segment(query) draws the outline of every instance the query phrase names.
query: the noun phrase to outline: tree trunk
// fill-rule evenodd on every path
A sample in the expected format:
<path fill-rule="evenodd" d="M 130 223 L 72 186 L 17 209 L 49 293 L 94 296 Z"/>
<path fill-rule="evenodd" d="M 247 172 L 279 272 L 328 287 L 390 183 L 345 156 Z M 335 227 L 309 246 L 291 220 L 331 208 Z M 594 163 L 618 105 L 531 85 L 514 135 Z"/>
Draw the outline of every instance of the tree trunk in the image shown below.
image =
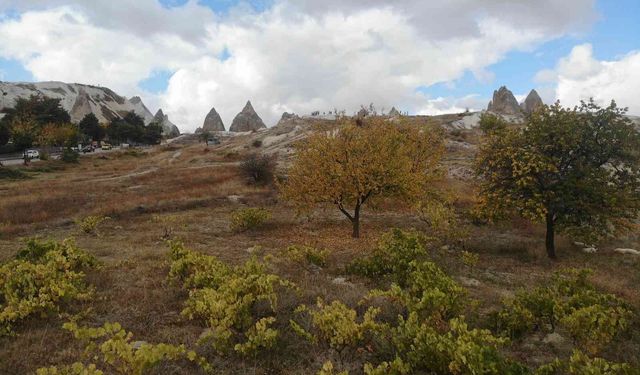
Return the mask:
<path fill-rule="evenodd" d="M 554 230 L 554 218 L 552 213 L 547 213 L 546 218 L 546 251 L 550 259 L 556 259 L 555 245 L 554 240 L 555 235 Z"/>
<path fill-rule="evenodd" d="M 357 204 L 355 209 L 354 214 L 352 221 L 353 229 L 352 237 L 355 238 L 359 238 L 360 236 L 360 225 L 359 221 L 360 217 L 360 206 L 361 205 Z"/>

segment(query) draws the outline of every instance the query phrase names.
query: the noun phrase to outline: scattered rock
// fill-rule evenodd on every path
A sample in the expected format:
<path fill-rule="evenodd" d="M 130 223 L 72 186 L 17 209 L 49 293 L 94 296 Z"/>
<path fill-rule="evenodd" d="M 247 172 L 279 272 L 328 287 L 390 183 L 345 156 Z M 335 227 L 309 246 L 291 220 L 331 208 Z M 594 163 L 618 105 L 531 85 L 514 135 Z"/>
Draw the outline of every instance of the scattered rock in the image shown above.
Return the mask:
<path fill-rule="evenodd" d="M 540 107 L 542 107 L 544 104 L 541 98 L 535 89 L 530 91 L 530 92 L 523 103 L 521 105 L 522 110 L 526 113 L 530 114 Z"/>
<path fill-rule="evenodd" d="M 492 100 L 489 104 L 487 110 L 494 113 L 508 115 L 518 115 L 522 114 L 522 110 L 515 97 L 511 91 L 506 88 L 506 86 L 501 86 L 498 90 L 494 91 Z"/>
<path fill-rule="evenodd" d="M 462 276 L 458 277 L 458 278 L 461 284 L 466 287 L 479 287 L 481 284 L 482 283 L 478 280 L 473 278 L 469 278 Z"/>
<path fill-rule="evenodd" d="M 262 247 L 258 245 L 257 245 L 250 247 L 245 250 L 248 254 L 258 254 L 262 252 Z"/>
<path fill-rule="evenodd" d="M 227 200 L 234 203 L 239 203 L 242 197 L 238 195 L 229 195 L 228 197 L 227 195 Z"/>
<path fill-rule="evenodd" d="M 346 277 L 337 277 L 332 280 L 332 283 L 336 285 L 349 286 L 353 286 L 353 284 L 347 281 Z"/>
<path fill-rule="evenodd" d="M 266 128 L 266 126 L 262 120 L 255 111 L 250 101 L 248 101 L 242 111 L 235 117 L 229 130 L 232 132 L 246 132 L 255 131 L 261 129 Z"/>
<path fill-rule="evenodd" d="M 597 248 L 593 247 L 586 247 L 581 250 L 585 253 L 589 253 L 590 254 L 595 253 L 597 252 Z"/>
<path fill-rule="evenodd" d="M 143 345 L 147 345 L 148 343 L 145 341 L 135 341 L 132 343 L 132 347 L 135 351 L 136 350 L 140 349 Z"/>
<path fill-rule="evenodd" d="M 212 108 L 205 118 L 202 128 L 201 132 L 207 131 L 211 132 L 218 131 L 225 131 L 225 127 L 222 120 L 220 116 L 217 112 L 215 108 Z"/>
<path fill-rule="evenodd" d="M 640 251 L 634 249 L 626 248 L 617 248 L 613 251 L 622 254 L 624 254 L 640 256 Z"/>
<path fill-rule="evenodd" d="M 543 340 L 542 340 L 544 344 L 549 344 L 555 347 L 559 347 L 563 345 L 566 341 L 566 339 L 561 335 L 555 332 L 554 332 L 545 336 Z"/>

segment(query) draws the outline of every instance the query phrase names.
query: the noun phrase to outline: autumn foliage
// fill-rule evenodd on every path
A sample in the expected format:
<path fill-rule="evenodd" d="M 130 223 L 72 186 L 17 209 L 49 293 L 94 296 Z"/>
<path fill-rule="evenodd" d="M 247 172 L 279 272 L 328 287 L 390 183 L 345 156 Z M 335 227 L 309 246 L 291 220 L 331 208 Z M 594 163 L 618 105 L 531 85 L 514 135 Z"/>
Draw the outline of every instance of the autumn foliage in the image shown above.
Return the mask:
<path fill-rule="evenodd" d="M 417 199 L 438 174 L 437 166 L 443 151 L 443 144 L 441 134 L 433 129 L 414 126 L 402 123 L 393 123 L 383 118 L 373 118 L 356 124 L 353 120 L 344 120 L 336 130 L 316 133 L 298 146 L 297 156 L 288 172 L 287 181 L 281 187 L 283 197 L 292 202 L 301 211 L 308 211 L 321 204 L 334 204 L 353 224 L 353 237 L 359 237 L 359 225 L 362 206 L 371 200 L 384 196 L 393 196 L 408 200 Z"/>

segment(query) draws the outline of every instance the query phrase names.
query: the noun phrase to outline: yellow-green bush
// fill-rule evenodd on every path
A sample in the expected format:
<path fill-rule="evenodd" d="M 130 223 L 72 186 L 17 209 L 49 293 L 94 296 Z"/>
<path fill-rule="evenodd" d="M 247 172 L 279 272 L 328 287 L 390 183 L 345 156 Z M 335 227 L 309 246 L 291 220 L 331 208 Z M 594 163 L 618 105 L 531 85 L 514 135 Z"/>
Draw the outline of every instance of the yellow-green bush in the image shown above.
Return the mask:
<path fill-rule="evenodd" d="M 497 315 L 497 326 L 498 330 L 512 337 L 517 337 L 528 332 L 539 330 L 553 330 L 557 325 L 567 329 L 578 345 L 591 354 L 595 354 L 612 341 L 617 334 L 626 330 L 633 315 L 631 311 L 623 301 L 614 295 L 598 292 L 588 280 L 589 270 L 570 269 L 555 273 L 549 285 L 537 287 L 530 291 L 519 291 L 515 298 L 506 300 L 504 307 Z"/>
<path fill-rule="evenodd" d="M 295 262 L 301 263 L 303 262 L 321 267 L 324 267 L 329 253 L 326 249 L 317 249 L 313 247 L 300 245 L 293 245 L 286 248 L 284 254 L 287 258 Z"/>
<path fill-rule="evenodd" d="M 535 373 L 535 375 L 636 375 L 640 373 L 640 369 L 634 369 L 627 364 L 610 362 L 602 358 L 591 358 L 579 350 L 575 350 L 568 361 L 555 360 L 554 362 L 540 367 Z"/>
<path fill-rule="evenodd" d="M 108 373 L 114 373 L 128 375 L 140 375 L 160 363 L 166 361 L 173 361 L 186 360 L 197 363 L 207 371 L 210 367 L 205 359 L 199 356 L 193 351 L 187 350 L 184 345 L 177 346 L 163 343 L 157 344 L 151 344 L 144 342 L 132 342 L 133 334 L 124 330 L 119 323 L 106 323 L 100 328 L 80 327 L 74 322 L 64 323 L 63 328 L 73 333 L 75 338 L 85 342 L 86 346 L 85 351 L 95 360 L 100 358 L 103 365 L 108 369 Z M 95 364 L 86 365 L 77 362 L 70 366 L 42 368 L 36 371 L 38 375 L 73 374 L 84 375 L 99 375 L 104 373 L 97 369 Z"/>
<path fill-rule="evenodd" d="M 81 231 L 87 234 L 97 234 L 97 227 L 103 222 L 110 218 L 105 216 L 99 216 L 91 215 L 93 216 L 88 216 L 81 219 L 77 219 L 76 222 L 77 225 Z"/>
<path fill-rule="evenodd" d="M 210 331 L 202 337 L 201 342 L 209 342 L 220 354 L 229 354 L 232 350 L 243 355 L 254 354 L 262 348 L 271 348 L 276 342 L 279 332 L 271 327 L 276 321 L 275 313 L 277 308 L 278 289 L 282 287 L 294 288 L 292 284 L 269 272 L 266 265 L 253 258 L 241 266 L 231 267 L 224 264 L 213 257 L 196 253 L 186 249 L 180 244 L 175 242 L 171 244 L 173 262 L 169 276 L 183 281 L 185 288 L 189 289 L 189 297 L 182 312 L 184 317 L 203 321 Z M 257 305 L 266 303 L 266 311 L 261 315 L 257 310 Z"/>
<path fill-rule="evenodd" d="M 92 296 L 92 291 L 85 283 L 85 275 L 83 270 L 95 267 L 97 263 L 93 257 L 78 248 L 72 240 L 67 240 L 60 242 L 30 240 L 24 249 L 20 250 L 15 259 L 0 265 L 0 335 L 10 334 L 15 323 L 29 316 L 58 311 L 68 302 L 79 300 L 89 300 Z"/>
<path fill-rule="evenodd" d="M 264 226 L 265 223 L 271 219 L 271 214 L 268 210 L 261 208 L 244 208 L 233 212 L 231 216 L 231 228 L 233 231 L 240 232 L 250 230 L 254 230 Z"/>
<path fill-rule="evenodd" d="M 406 232 L 399 229 L 393 229 L 383 235 L 378 245 L 369 257 L 355 261 L 346 268 L 349 272 L 376 279 L 383 278 L 387 278 L 396 283 L 402 287 L 406 287 L 412 269 L 410 263 L 416 260 L 427 258 L 428 252 L 425 246 L 427 239 L 416 232 Z"/>

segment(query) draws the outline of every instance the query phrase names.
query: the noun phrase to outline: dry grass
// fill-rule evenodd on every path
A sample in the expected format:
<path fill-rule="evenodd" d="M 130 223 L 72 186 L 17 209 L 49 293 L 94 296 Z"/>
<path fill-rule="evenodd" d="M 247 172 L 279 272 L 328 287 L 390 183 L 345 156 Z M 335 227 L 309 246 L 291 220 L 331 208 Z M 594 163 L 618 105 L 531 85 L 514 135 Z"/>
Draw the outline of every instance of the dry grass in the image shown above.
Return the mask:
<path fill-rule="evenodd" d="M 200 145 L 160 147 L 143 155 L 111 154 L 105 159 L 95 156 L 82 158 L 79 165 L 35 175 L 32 179 L 3 183 L 0 194 L 0 260 L 9 258 L 21 247 L 21 238 L 34 235 L 59 239 L 76 235 L 79 246 L 97 256 L 105 267 L 87 276 L 98 292 L 90 305 L 77 307 L 92 307 L 84 323 L 97 325 L 107 321 L 118 321 L 140 341 L 195 344 L 204 327 L 179 316 L 186 293 L 167 282 L 168 250 L 161 238 L 164 232 L 157 217 L 170 217 L 171 233 L 192 249 L 216 256 L 226 262 L 238 264 L 248 259 L 253 251 L 276 256 L 276 272 L 300 285 L 303 294 L 284 297 L 283 310 L 291 310 L 300 303 L 313 303 L 319 295 L 327 300 L 340 299 L 354 306 L 373 285 L 373 281 L 350 277 L 347 284 L 337 285 L 331 280 L 345 275 L 344 266 L 353 260 L 366 255 L 376 243 L 380 234 L 392 227 L 426 229 L 409 208 L 392 201 L 381 202 L 377 210 L 365 208 L 361 240 L 351 239 L 349 225 L 332 206 L 318 211 L 310 218 L 296 216 L 292 208 L 279 201 L 274 188 L 247 186 L 237 174 L 237 165 L 243 154 L 230 153 L 236 146 L 223 144 L 219 148 Z M 558 241 L 559 262 L 549 262 L 544 255 L 542 228 L 520 219 L 503 225 L 472 227 L 465 248 L 480 255 L 480 262 L 472 271 L 462 265 L 459 249 L 441 250 L 433 255 L 438 263 L 454 276 L 474 277 L 482 283 L 469 289 L 471 296 L 481 302 L 478 310 L 482 314 L 495 310 L 504 296 L 511 295 L 519 287 L 528 287 L 544 281 L 552 271 L 569 266 L 594 268 L 595 282 L 601 287 L 623 297 L 636 307 L 640 307 L 640 261 L 630 256 L 614 255 L 606 246 L 596 254 L 584 254 L 563 238 Z M 32 319 L 18 327 L 16 337 L 0 338 L 0 374 L 29 373 L 41 366 L 72 363 L 82 357 L 82 348 L 60 327 L 65 320 L 54 316 L 46 319 Z M 328 353 L 314 353 L 302 340 L 287 336 L 290 347 L 277 348 L 275 356 L 254 361 L 228 360 L 217 363 L 229 373 L 306 373 L 319 368 Z M 229 214 L 243 205 L 267 207 L 274 217 L 266 229 L 236 233 L 229 228 Z M 329 250 L 328 264 L 322 269 L 301 266 L 281 257 L 281 251 L 291 244 L 302 244 Z M 80 235 L 72 219 L 95 214 L 107 215 L 113 218 L 100 225 L 99 236 Z M 461 196 L 456 205 L 462 211 L 471 207 L 473 187 L 466 181 L 449 181 L 446 186 Z M 625 350 L 638 350 L 640 339 L 633 337 L 623 342 L 623 349 L 611 354 L 611 358 L 625 359 Z M 529 364 L 537 360 L 517 343 L 510 353 Z M 156 373 L 198 373 L 195 369 L 184 370 L 162 366 Z M 540 348 L 537 358 L 549 359 L 556 354 L 548 348 Z M 240 199 L 227 199 L 231 195 L 239 195 Z M 627 246 L 638 246 L 631 239 Z M 286 324 L 288 317 L 280 319 Z"/>

